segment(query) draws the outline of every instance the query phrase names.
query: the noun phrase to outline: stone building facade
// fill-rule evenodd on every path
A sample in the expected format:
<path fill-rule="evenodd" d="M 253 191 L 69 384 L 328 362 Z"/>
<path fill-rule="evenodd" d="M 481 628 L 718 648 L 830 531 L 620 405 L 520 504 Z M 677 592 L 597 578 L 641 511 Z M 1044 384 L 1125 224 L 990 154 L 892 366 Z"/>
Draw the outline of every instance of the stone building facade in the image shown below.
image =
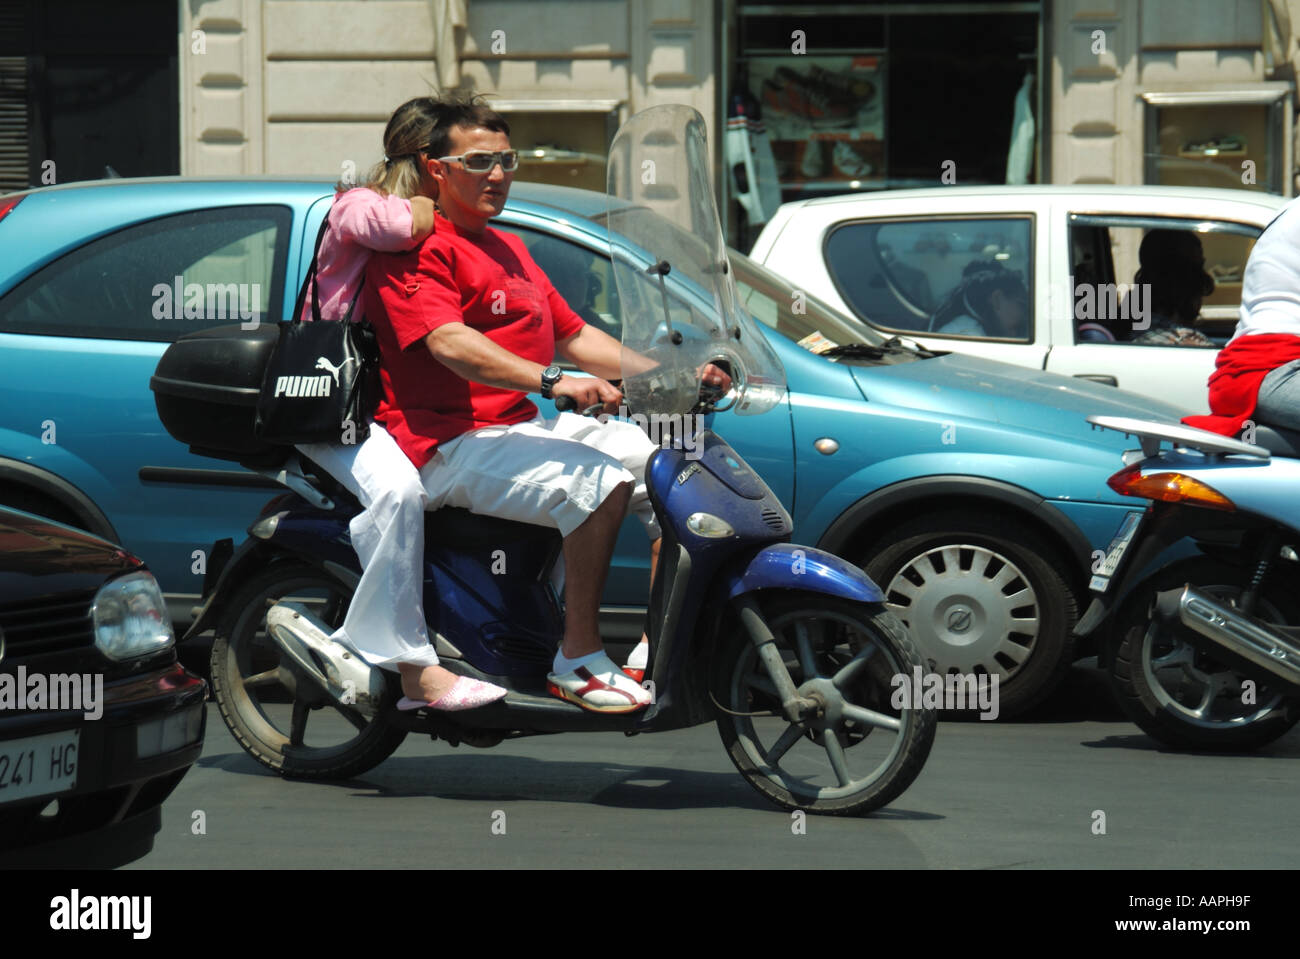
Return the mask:
<path fill-rule="evenodd" d="M 392 108 L 409 97 L 465 85 L 485 94 L 510 119 L 516 145 L 530 149 L 521 177 L 600 188 L 605 150 L 619 122 L 643 107 L 664 102 L 689 102 L 707 121 L 724 199 L 749 190 L 734 173 L 736 114 L 762 110 L 774 162 L 763 175 L 780 181 L 765 200 L 936 183 L 945 163 L 966 183 L 1016 182 L 1202 184 L 1295 193 L 1297 152 L 1294 146 L 1300 0 L 921 0 L 813 4 L 764 0 L 177 0 L 169 16 L 158 0 L 12 0 L 0 17 L 0 190 L 47 183 L 57 160 L 58 182 L 104 175 L 308 175 L 332 178 L 360 172 L 380 157 L 382 127 Z"/>

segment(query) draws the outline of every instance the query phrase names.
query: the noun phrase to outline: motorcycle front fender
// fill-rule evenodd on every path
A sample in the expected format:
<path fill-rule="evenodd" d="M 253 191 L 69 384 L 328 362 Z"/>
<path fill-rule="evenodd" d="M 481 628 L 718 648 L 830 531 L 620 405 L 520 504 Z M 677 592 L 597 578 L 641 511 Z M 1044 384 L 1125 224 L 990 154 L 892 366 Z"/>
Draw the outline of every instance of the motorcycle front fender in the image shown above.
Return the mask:
<path fill-rule="evenodd" d="M 858 567 L 839 557 L 815 548 L 779 543 L 766 546 L 750 557 L 734 563 L 724 571 L 722 587 L 729 600 L 750 592 L 766 589 L 789 589 L 811 591 L 839 597 L 853 602 L 882 603 L 885 597 L 880 588 Z"/>

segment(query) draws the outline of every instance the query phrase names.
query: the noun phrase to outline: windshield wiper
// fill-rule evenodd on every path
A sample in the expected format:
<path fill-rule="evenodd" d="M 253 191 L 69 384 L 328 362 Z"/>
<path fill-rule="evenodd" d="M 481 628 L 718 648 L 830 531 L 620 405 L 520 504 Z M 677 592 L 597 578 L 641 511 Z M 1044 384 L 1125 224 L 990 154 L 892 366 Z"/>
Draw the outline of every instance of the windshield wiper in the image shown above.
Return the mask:
<path fill-rule="evenodd" d="M 899 349 L 919 356 L 923 358 L 929 358 L 941 355 L 941 354 L 924 348 L 914 341 L 895 335 L 881 345 L 885 348 Z"/>
<path fill-rule="evenodd" d="M 843 357 L 877 359 L 881 359 L 889 352 L 884 345 L 874 345 L 863 343 L 851 343 L 837 346 L 820 352 L 818 355 L 825 357 Z"/>
<path fill-rule="evenodd" d="M 911 341 L 906 341 L 896 336 L 880 344 L 871 344 L 859 342 L 835 346 L 818 354 L 824 357 L 841 357 L 880 360 L 892 355 L 902 354 L 917 359 L 925 359 L 942 355 L 923 348 Z"/>

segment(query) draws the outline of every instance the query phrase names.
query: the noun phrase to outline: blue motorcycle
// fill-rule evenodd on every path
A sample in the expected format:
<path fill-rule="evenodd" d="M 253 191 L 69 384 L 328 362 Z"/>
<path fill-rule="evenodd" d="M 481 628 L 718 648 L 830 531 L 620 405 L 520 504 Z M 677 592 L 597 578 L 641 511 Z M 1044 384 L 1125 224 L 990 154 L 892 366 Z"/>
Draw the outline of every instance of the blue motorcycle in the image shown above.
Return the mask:
<path fill-rule="evenodd" d="M 899 677 L 911 678 L 923 668 L 918 652 L 875 584 L 855 565 L 818 550 L 790 544 L 791 518 L 765 483 L 718 434 L 690 426 L 718 414 L 751 415 L 769 410 L 785 398 L 784 371 L 736 296 L 708 179 L 703 120 L 690 107 L 670 106 L 647 110 L 624 124 L 611 148 L 609 225 L 625 352 L 623 385 L 629 410 L 662 428 L 663 438 L 647 467 L 648 488 L 664 537 L 648 610 L 650 707 L 626 716 L 593 713 L 547 694 L 546 677 L 565 622 L 553 575 L 562 544 L 556 531 L 443 508 L 427 515 L 424 602 L 430 635 L 447 669 L 509 688 L 506 698 L 476 710 L 399 712 L 397 675 L 370 667 L 327 637 L 340 625 L 360 573 L 347 525 L 360 506 L 336 483 L 293 455 L 248 463 L 294 490 L 269 502 L 239 549 L 214 550 L 201 611 L 187 637 L 215 627 L 211 666 L 214 697 L 231 732 L 247 752 L 272 771 L 310 779 L 352 778 L 385 760 L 411 731 L 483 748 L 519 736 L 574 731 L 650 733 L 715 721 L 731 762 L 758 791 L 784 808 L 831 814 L 862 813 L 889 804 L 916 779 L 934 741 L 936 713 L 898 696 Z M 709 362 L 727 366 L 734 382 L 725 397 L 701 391 L 699 370 Z"/>
<path fill-rule="evenodd" d="M 1140 448 L 1124 453 L 1124 467 L 1108 481 L 1116 491 L 1143 501 L 1125 518 L 1105 554 L 1097 556 L 1090 585 L 1095 598 L 1074 632 L 1100 635 L 1100 661 L 1124 710 L 1147 734 L 1175 748 L 1231 751 L 1257 748 L 1282 737 L 1300 721 L 1300 606 L 1296 592 L 1296 565 L 1300 560 L 1295 490 L 1300 483 L 1300 433 L 1259 424 L 1246 430 L 1249 443 L 1184 426 L 1106 416 L 1091 416 L 1090 423 L 1135 437 Z M 1178 543 L 1186 548 L 1169 562 L 1166 553 Z"/>

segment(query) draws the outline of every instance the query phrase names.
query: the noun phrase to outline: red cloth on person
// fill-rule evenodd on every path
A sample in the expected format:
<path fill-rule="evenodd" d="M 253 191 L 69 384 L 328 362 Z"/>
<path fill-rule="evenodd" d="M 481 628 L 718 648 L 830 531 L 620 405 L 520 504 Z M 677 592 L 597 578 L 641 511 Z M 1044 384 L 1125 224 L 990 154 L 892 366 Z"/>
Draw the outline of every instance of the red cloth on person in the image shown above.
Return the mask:
<path fill-rule="evenodd" d="M 1215 372 L 1209 378 L 1209 403 L 1212 414 L 1187 416 L 1181 421 L 1186 425 L 1230 436 L 1236 436 L 1255 411 L 1260 384 L 1271 371 L 1300 358 L 1300 337 L 1288 334 L 1253 334 L 1239 337 L 1231 342 L 1217 355 Z"/>
<path fill-rule="evenodd" d="M 375 328 L 382 356 L 381 377 L 384 391 L 375 416 L 419 469 L 432 458 L 439 444 L 476 428 L 525 422 L 539 414 L 527 393 L 468 381 L 436 360 L 423 341 L 428 334 L 446 323 L 462 322 L 512 353 L 546 366 L 554 360 L 556 342 L 577 334 L 586 324 L 561 298 L 518 237 L 489 228 L 481 236 L 463 232 L 440 216 L 433 235 L 413 251 L 373 254 L 366 269 L 366 313 Z"/>

